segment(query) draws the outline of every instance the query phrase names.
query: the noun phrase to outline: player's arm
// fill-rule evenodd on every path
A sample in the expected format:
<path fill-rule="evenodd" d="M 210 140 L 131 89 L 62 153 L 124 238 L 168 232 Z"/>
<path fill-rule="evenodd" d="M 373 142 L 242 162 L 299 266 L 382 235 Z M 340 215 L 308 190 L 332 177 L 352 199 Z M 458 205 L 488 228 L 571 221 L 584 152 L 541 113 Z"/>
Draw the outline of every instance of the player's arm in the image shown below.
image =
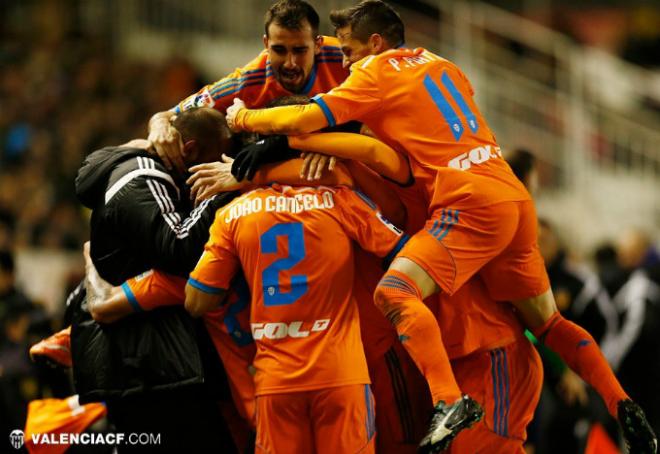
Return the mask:
<path fill-rule="evenodd" d="M 380 209 L 384 216 L 397 226 L 405 226 L 407 218 L 407 211 L 405 206 L 396 192 L 385 182 L 381 176 L 360 162 L 349 160 L 344 163 L 355 181 L 355 185 L 373 201 Z"/>
<path fill-rule="evenodd" d="M 237 100 L 234 105 L 227 110 L 227 120 L 230 127 L 236 131 L 250 131 L 265 134 L 300 134 L 314 132 L 328 126 L 328 122 L 321 108 L 316 104 L 284 106 L 265 109 L 258 109 L 254 110 L 246 109 L 243 103 Z"/>
<path fill-rule="evenodd" d="M 204 252 L 190 275 L 185 288 L 185 309 L 194 317 L 198 317 L 209 311 L 219 307 L 225 297 L 232 280 L 240 268 L 240 263 L 237 257 L 229 227 L 223 220 L 221 211 L 211 227 L 209 239 L 204 248 Z"/>
<path fill-rule="evenodd" d="M 319 133 L 294 136 L 289 136 L 288 140 L 290 147 L 299 150 L 326 154 L 341 158 L 362 162 L 379 174 L 401 185 L 407 185 L 411 183 L 412 177 L 408 161 L 402 156 L 390 147 L 377 139 L 363 135 L 347 133 Z"/>
<path fill-rule="evenodd" d="M 230 127 L 237 131 L 244 130 L 268 134 L 281 133 L 292 135 L 313 132 L 328 126 L 333 126 L 353 120 L 361 121 L 369 114 L 381 108 L 381 95 L 377 81 L 378 70 L 375 65 L 371 65 L 365 60 L 364 64 L 357 63 L 353 65 L 354 69 L 349 76 L 343 83 L 326 94 L 315 96 L 312 104 L 276 107 L 271 109 L 249 110 L 240 99 L 235 99 L 233 105 L 227 109 L 227 121 Z"/>
<path fill-rule="evenodd" d="M 95 321 L 102 323 L 111 323 L 124 317 L 134 312 L 134 310 L 123 293 L 120 287 L 114 287 L 100 277 L 94 266 L 89 253 L 90 243 L 86 242 L 84 246 L 84 253 L 86 272 L 85 285 L 87 302 L 90 313 Z"/>
<path fill-rule="evenodd" d="M 238 69 L 219 80 L 202 88 L 184 99 L 171 109 L 155 113 L 149 121 L 149 138 L 153 143 L 156 152 L 168 169 L 177 168 L 181 173 L 185 173 L 185 166 L 183 158 L 181 136 L 171 125 L 171 121 L 176 114 L 194 107 L 212 107 L 223 113 L 231 104 L 235 96 L 245 100 L 249 96 L 244 89 L 265 80 L 266 70 L 257 69 L 258 56 L 256 58 L 242 69 Z"/>
<path fill-rule="evenodd" d="M 375 203 L 362 193 L 345 188 L 336 191 L 335 197 L 339 200 L 335 204 L 340 208 L 343 219 L 342 225 L 348 236 L 357 242 L 363 249 L 376 255 L 384 258 L 383 264 L 386 268 L 410 238 L 403 231 L 395 226 L 379 212 Z"/>
<path fill-rule="evenodd" d="M 175 168 L 181 173 L 185 172 L 186 167 L 183 156 L 183 145 L 180 133 L 173 127 L 171 121 L 177 113 L 173 110 L 159 111 L 151 117 L 148 124 L 148 140 L 153 144 L 153 148 L 168 170 Z"/>
<path fill-rule="evenodd" d="M 256 171 L 252 180 L 246 180 L 238 181 L 231 173 L 232 159 L 227 157 L 223 156 L 223 162 L 208 163 L 195 166 L 190 169 L 193 173 L 187 182 L 191 187 L 191 193 L 195 199 L 195 203 L 199 203 L 205 199 L 221 192 L 241 190 L 246 191 L 255 187 L 267 185 L 275 182 L 293 186 L 308 186 L 310 183 L 300 175 L 300 170 L 303 165 L 303 160 L 298 158 L 275 164 L 266 165 Z M 340 186 L 338 185 L 353 186 L 353 180 L 346 168 L 337 164 L 332 172 L 324 172 L 320 179 L 314 181 L 314 185 Z"/>
<path fill-rule="evenodd" d="M 207 312 L 218 308 L 225 297 L 227 290 L 225 289 L 214 289 L 215 293 L 210 293 L 206 290 L 203 290 L 193 284 L 189 281 L 186 285 L 185 290 L 185 309 L 194 317 L 199 317 Z"/>

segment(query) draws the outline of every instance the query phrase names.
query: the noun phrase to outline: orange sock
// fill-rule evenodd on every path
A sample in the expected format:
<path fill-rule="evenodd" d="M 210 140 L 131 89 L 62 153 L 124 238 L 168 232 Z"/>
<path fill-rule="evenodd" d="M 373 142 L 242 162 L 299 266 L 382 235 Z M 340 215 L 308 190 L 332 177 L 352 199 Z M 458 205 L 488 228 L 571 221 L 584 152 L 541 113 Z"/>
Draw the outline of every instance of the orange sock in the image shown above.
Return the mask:
<path fill-rule="evenodd" d="M 376 289 L 374 297 L 377 306 L 396 328 L 400 340 L 426 379 L 429 385 L 434 404 L 442 400 L 449 404 L 453 403 L 461 397 L 461 392 L 456 381 L 445 349 L 443 344 L 439 327 L 435 318 L 428 308 L 423 303 L 420 292 L 416 284 L 406 274 L 390 269 L 381 280 Z"/>
<path fill-rule="evenodd" d="M 585 330 L 576 324 L 565 319 L 557 312 L 542 326 L 534 330 L 534 335 L 548 347 L 558 354 L 568 366 L 595 389 L 604 400 L 611 415 L 616 418 L 617 414 L 617 405 L 620 400 L 629 398 L 619 383 L 593 337 Z"/>

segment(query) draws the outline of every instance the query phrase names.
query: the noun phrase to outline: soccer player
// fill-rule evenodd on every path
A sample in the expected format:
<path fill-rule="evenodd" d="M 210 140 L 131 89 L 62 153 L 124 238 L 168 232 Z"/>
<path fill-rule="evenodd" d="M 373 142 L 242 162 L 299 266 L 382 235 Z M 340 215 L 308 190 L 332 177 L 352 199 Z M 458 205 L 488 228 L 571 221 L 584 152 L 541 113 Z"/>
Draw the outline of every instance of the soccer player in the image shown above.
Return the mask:
<path fill-rule="evenodd" d="M 498 303 L 489 296 L 481 279 L 474 276 L 451 297 L 443 293 L 425 301 L 434 312 L 442 331 L 453 371 L 462 390 L 478 397 L 485 409 L 485 417 L 474 429 L 459 434 L 448 450 L 453 454 L 471 454 L 485 450 L 491 454 L 524 453 L 523 444 L 526 438 L 526 428 L 534 413 L 542 384 L 542 367 L 537 353 L 523 334 L 523 328 L 509 305 Z M 418 401 L 426 398 L 413 370 L 409 370 L 407 355 L 400 353 L 401 343 L 381 343 L 382 347 L 365 348 L 365 354 L 382 355 L 384 360 L 367 359 L 377 406 L 377 452 L 392 453 L 416 452 L 416 445 L 423 436 L 427 422 L 415 420 L 431 412 L 430 401 Z M 355 180 L 368 195 L 388 193 L 389 203 L 400 197 L 405 203 L 403 216 L 406 232 L 414 233 L 424 226 L 426 215 L 423 196 L 415 184 L 410 185 L 408 161 L 383 143 L 364 135 L 327 133 L 288 137 L 289 143 L 316 152 L 323 152 L 342 158 L 351 156 L 392 180 L 409 184 L 404 187 L 390 183 L 376 176 L 368 180 L 361 176 Z M 372 330 L 378 317 L 370 313 L 359 299 L 365 288 L 364 274 L 370 270 L 364 263 L 359 263 L 362 280 L 356 280 L 354 291 L 360 310 L 361 330 Z M 363 342 L 374 341 L 362 332 Z M 352 169 L 351 161 L 342 161 Z"/>
<path fill-rule="evenodd" d="M 399 15 L 380 0 L 365 0 L 354 7 L 333 13 L 332 17 L 347 65 L 353 56 L 366 57 L 353 64 L 351 75 L 341 86 L 315 98 L 315 104 L 297 108 L 285 107 L 256 111 L 247 109 L 239 99 L 228 111 L 228 121 L 233 128 L 265 133 L 303 133 L 352 120 L 362 121 L 384 142 L 409 156 L 415 177 L 426 189 L 429 217 L 423 230 L 416 234 L 396 258 L 377 289 L 375 301 L 396 327 L 401 339 L 429 383 L 436 409 L 428 436 L 422 442 L 422 447 L 431 450 L 444 448 L 458 432 L 482 417 L 483 409 L 469 396 L 463 397 L 451 370 L 438 326 L 420 301 L 439 290 L 451 296 L 476 274 L 482 279 L 491 298 L 512 303 L 527 326 L 600 393 L 611 413 L 621 423 L 628 442 L 639 452 L 655 452 L 657 442 L 640 408 L 630 400 L 617 381 L 594 340 L 585 330 L 566 320 L 558 313 L 536 242 L 536 215 L 531 197 L 504 162 L 494 137 L 472 98 L 473 91 L 466 77 L 458 67 L 424 49 L 403 48 L 404 28 Z"/>
<path fill-rule="evenodd" d="M 212 107 L 223 113 L 231 104 L 234 97 L 241 97 L 248 106 L 256 108 L 265 106 L 274 99 L 293 94 L 302 94 L 310 96 L 326 92 L 340 84 L 348 75 L 348 71 L 342 67 L 342 55 L 336 38 L 319 35 L 319 16 L 311 5 L 303 0 L 279 0 L 268 9 L 265 19 L 263 39 L 265 50 L 249 63 L 223 78 L 201 89 L 170 110 L 156 113 L 149 122 L 149 139 L 168 168 L 173 164 L 182 172 L 186 169 L 181 152 L 182 146 L 178 132 L 170 124 L 170 119 L 181 111 L 200 106 Z"/>
<path fill-rule="evenodd" d="M 205 251 L 186 285 L 186 308 L 193 314 L 200 314 L 217 306 L 238 268 L 243 267 L 252 296 L 250 321 L 257 348 L 255 381 L 257 396 L 257 449 L 261 452 L 374 452 L 374 409 L 366 363 L 361 344 L 357 311 L 352 295 L 354 268 L 352 239 L 368 250 L 380 256 L 386 256 L 403 244 L 406 237 L 379 214 L 368 200 L 346 187 L 293 188 L 276 185 L 248 192 L 218 212 Z"/>

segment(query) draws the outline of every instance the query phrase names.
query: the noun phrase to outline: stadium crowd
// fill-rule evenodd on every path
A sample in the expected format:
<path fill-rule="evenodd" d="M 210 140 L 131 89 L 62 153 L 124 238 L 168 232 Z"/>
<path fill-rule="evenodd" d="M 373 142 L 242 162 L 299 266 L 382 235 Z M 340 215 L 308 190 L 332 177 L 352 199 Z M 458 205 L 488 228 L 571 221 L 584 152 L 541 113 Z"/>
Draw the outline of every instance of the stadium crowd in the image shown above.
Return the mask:
<path fill-rule="evenodd" d="M 25 425 L 28 401 L 49 397 L 65 398 L 74 392 L 68 377 L 61 370 L 30 362 L 27 352 L 30 346 L 71 322 L 71 314 L 64 322 L 65 302 L 54 318 L 37 302 L 31 302 L 15 285 L 14 254 L 30 247 L 81 250 L 89 235 L 89 217 L 76 198 L 73 183 L 85 156 L 94 150 L 146 136 L 148 116 L 176 105 L 204 85 L 193 67 L 180 58 L 158 65 L 127 61 L 114 54 L 107 43 L 95 36 L 82 36 L 71 22 L 53 20 L 48 9 L 33 8 L 27 16 L 18 13 L 3 16 L 0 62 L 0 140 L 2 147 L 0 161 L 0 382 L 1 427 L 6 434 Z M 660 341 L 655 334 L 660 326 L 660 257 L 654 245 L 654 233 L 631 230 L 598 249 L 589 260 L 575 259 L 553 227 L 551 213 L 544 214 L 550 219 L 540 219 L 539 243 L 560 314 L 590 330 L 629 396 L 643 407 L 653 429 L 660 432 L 660 403 L 653 386 L 660 381 L 660 365 L 648 358 L 660 358 Z M 529 427 L 528 453 L 577 452 L 586 445 L 591 422 L 601 422 L 616 440 L 619 436 L 617 426 L 596 394 L 552 352 L 539 343 L 545 374 L 544 390 L 533 422 Z M 508 157 L 514 171 L 532 192 L 536 191 L 533 156 L 520 150 Z M 16 25 L 29 17 L 33 26 Z"/>

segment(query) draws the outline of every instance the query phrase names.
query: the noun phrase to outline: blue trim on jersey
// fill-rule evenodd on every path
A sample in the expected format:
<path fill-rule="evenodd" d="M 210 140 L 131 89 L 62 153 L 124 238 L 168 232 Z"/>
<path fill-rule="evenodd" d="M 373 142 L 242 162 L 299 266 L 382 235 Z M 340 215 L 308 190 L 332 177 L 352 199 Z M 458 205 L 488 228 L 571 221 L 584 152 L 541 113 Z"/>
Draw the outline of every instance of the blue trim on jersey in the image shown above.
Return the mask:
<path fill-rule="evenodd" d="M 439 233 L 436 237 L 440 242 L 447 234 L 448 234 L 451 229 L 458 221 L 458 217 L 459 211 L 457 210 L 453 210 L 453 215 L 450 210 L 450 217 L 449 221 L 444 230 Z"/>
<path fill-rule="evenodd" d="M 474 134 L 478 129 L 478 125 L 475 114 L 472 112 L 464 98 L 455 85 L 447 73 L 443 72 L 441 79 L 442 83 L 449 92 L 463 114 L 464 115 L 471 130 Z"/>
<path fill-rule="evenodd" d="M 222 98 L 233 94 L 238 92 L 247 87 L 257 85 L 264 85 L 265 83 L 265 79 L 257 82 L 253 82 L 246 84 L 242 84 L 236 88 L 232 90 L 224 92 L 220 94 L 216 95 L 213 96 L 214 99 Z"/>
<path fill-rule="evenodd" d="M 433 225 L 430 230 L 429 228 L 429 233 L 434 236 L 438 234 L 444 227 L 446 222 L 447 215 L 447 211 L 448 210 L 444 209 L 442 211 L 442 215 L 440 221 L 440 225 L 438 225 L 438 220 L 435 220 Z"/>
<path fill-rule="evenodd" d="M 266 71 L 267 67 L 265 68 L 259 68 L 251 70 L 244 71 L 243 74 L 253 74 L 258 72 L 262 72 Z"/>
<path fill-rule="evenodd" d="M 388 253 L 384 259 L 385 262 L 387 263 L 391 262 L 404 246 L 409 240 L 410 238 L 407 234 L 403 234 L 397 243 L 392 250 Z"/>
<path fill-rule="evenodd" d="M 454 225 L 458 222 L 459 218 L 459 210 L 453 210 L 443 209 L 442 216 L 440 220 L 440 224 L 438 224 L 438 220 L 435 220 L 433 225 L 428 231 L 431 235 L 435 237 L 440 242 L 449 232 Z"/>
<path fill-rule="evenodd" d="M 319 63 L 343 63 L 343 57 L 339 58 L 331 57 L 333 58 L 328 57 L 317 61 Z"/>
<path fill-rule="evenodd" d="M 497 365 L 496 355 L 497 349 L 489 352 L 491 359 L 491 378 L 493 386 L 493 399 L 494 403 L 493 416 L 493 424 L 495 433 L 500 435 L 499 428 L 499 421 L 498 417 L 499 413 L 499 404 L 500 404 L 498 392 L 498 376 L 496 371 Z"/>
<path fill-rule="evenodd" d="M 322 98 L 320 94 L 313 97 L 311 100 L 320 106 L 328 122 L 328 127 L 332 127 L 336 125 L 336 121 L 332 112 L 324 100 Z"/>
<path fill-rule="evenodd" d="M 227 312 L 223 318 L 223 322 L 232 340 L 240 347 L 254 343 L 251 332 L 243 330 L 236 316 L 244 310 L 249 309 L 249 305 L 251 297 L 248 285 L 242 273 L 234 279 L 230 285 L 238 299 L 233 303 L 229 305 Z"/>
<path fill-rule="evenodd" d="M 130 287 L 127 282 L 124 282 L 121 286 L 122 289 L 128 301 L 133 308 L 135 312 L 143 312 L 142 308 L 139 304 Z"/>
<path fill-rule="evenodd" d="M 379 283 L 378 285 L 393 288 L 398 288 L 405 291 L 410 294 L 415 295 L 418 293 L 414 286 L 401 278 L 394 276 L 390 275 L 386 275 Z"/>
<path fill-rule="evenodd" d="M 505 408 L 503 424 L 503 435 L 508 437 L 508 421 L 510 405 L 510 387 L 508 370 L 506 349 L 500 349 L 503 356 L 503 364 L 502 366 L 504 374 L 505 386 L 505 393 L 504 397 L 505 401 Z"/>
<path fill-rule="evenodd" d="M 367 195 L 360 191 L 354 188 L 353 192 L 361 198 L 371 209 L 376 210 L 377 210 L 377 206 Z"/>
<path fill-rule="evenodd" d="M 202 283 L 190 277 L 187 283 L 193 287 L 205 293 L 212 294 L 216 295 L 221 293 L 226 289 L 213 287 Z"/>
<path fill-rule="evenodd" d="M 248 81 L 259 81 L 264 80 L 269 76 L 262 74 L 258 74 L 260 75 L 256 75 L 239 78 L 230 79 L 214 87 L 208 92 L 212 95 L 235 86 L 240 85 Z"/>
<path fill-rule="evenodd" d="M 312 68 L 312 71 L 307 82 L 303 88 L 301 89 L 301 93 L 303 93 L 307 95 L 309 95 L 310 91 L 311 91 L 315 81 L 317 72 L 316 68 L 316 64 L 314 64 Z"/>
<path fill-rule="evenodd" d="M 498 430 L 500 435 L 504 435 L 503 428 L 503 422 L 505 408 L 504 407 L 504 380 L 502 366 L 502 360 L 501 351 L 499 348 L 497 351 L 497 363 L 498 385 L 498 397 L 500 402 L 499 407 L 498 421 L 499 423 Z"/>
<path fill-rule="evenodd" d="M 424 85 L 429 94 L 445 120 L 454 136 L 455 140 L 459 140 L 462 134 L 464 129 L 456 113 L 442 93 L 437 85 L 427 73 L 424 79 Z"/>
<path fill-rule="evenodd" d="M 317 58 L 321 57 L 330 56 L 339 56 L 343 57 L 343 54 L 341 50 L 334 50 L 330 51 L 323 51 L 316 56 Z"/>
<path fill-rule="evenodd" d="M 367 441 L 371 440 L 374 435 L 376 431 L 375 426 L 375 414 L 372 401 L 370 388 L 368 384 L 365 384 L 365 402 L 367 413 L 367 419 L 365 423 L 366 427 L 367 437 Z"/>

